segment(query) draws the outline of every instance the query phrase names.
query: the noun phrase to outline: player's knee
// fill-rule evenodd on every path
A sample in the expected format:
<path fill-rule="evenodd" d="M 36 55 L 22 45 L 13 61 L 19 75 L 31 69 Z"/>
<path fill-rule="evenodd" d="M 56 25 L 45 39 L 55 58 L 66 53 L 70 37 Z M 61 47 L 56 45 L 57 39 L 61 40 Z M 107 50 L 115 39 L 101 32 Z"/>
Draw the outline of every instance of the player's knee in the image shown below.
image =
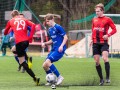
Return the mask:
<path fill-rule="evenodd" d="M 105 62 L 109 61 L 108 60 L 108 57 L 104 56 L 102 57 Z"/>
<path fill-rule="evenodd" d="M 100 64 L 100 62 L 96 62 L 96 66 L 99 66 Z"/>
<path fill-rule="evenodd" d="M 45 63 L 43 63 L 42 67 L 45 68 Z"/>
<path fill-rule="evenodd" d="M 44 69 L 48 68 L 48 63 L 44 62 L 43 65 L 43 67 Z"/>
<path fill-rule="evenodd" d="M 48 60 L 46 60 L 43 64 L 43 68 L 49 68 L 51 64 L 52 63 Z"/>

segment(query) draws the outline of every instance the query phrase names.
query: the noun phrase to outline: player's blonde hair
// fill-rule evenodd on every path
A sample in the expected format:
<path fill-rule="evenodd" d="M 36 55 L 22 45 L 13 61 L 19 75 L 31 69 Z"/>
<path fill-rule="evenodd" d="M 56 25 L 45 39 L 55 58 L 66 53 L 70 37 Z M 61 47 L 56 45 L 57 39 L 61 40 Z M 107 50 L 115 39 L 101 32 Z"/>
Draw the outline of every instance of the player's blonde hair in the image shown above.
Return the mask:
<path fill-rule="evenodd" d="M 11 12 L 11 16 L 14 17 L 19 15 L 19 14 L 18 10 L 14 10 Z"/>
<path fill-rule="evenodd" d="M 101 11 L 104 11 L 104 5 L 101 3 L 100 3 L 96 5 L 95 8 L 95 9 L 99 7 Z"/>

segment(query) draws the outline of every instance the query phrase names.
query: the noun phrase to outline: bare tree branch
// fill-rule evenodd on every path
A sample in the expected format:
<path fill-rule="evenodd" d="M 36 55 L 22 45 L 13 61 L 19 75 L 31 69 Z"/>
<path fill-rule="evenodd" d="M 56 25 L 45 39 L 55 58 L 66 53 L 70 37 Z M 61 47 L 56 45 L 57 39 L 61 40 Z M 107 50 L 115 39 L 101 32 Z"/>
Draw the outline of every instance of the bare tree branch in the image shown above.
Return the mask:
<path fill-rule="evenodd" d="M 68 5 L 64 4 L 62 0 L 58 0 L 62 5 L 65 10 L 66 10 L 72 15 L 71 11 L 70 10 L 67 6 Z"/>

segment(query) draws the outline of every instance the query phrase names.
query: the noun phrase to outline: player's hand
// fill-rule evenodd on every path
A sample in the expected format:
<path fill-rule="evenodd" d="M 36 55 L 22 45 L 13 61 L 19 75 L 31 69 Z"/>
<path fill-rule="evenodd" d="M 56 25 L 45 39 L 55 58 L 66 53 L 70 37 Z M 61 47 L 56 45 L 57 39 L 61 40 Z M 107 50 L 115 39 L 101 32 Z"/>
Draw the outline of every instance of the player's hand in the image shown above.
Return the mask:
<path fill-rule="evenodd" d="M 9 42 L 10 42 L 14 41 L 14 37 L 10 37 Z"/>
<path fill-rule="evenodd" d="M 108 35 L 104 35 L 103 38 L 104 40 L 108 40 Z"/>
<path fill-rule="evenodd" d="M 13 37 L 10 37 L 9 42 L 11 42 L 12 38 Z"/>
<path fill-rule="evenodd" d="M 63 47 L 61 45 L 58 50 L 60 52 L 62 52 L 63 51 Z"/>
<path fill-rule="evenodd" d="M 44 48 L 46 47 L 45 43 L 41 43 L 41 47 Z"/>
<path fill-rule="evenodd" d="M 89 46 L 92 46 L 93 42 L 93 40 L 91 40 Z"/>

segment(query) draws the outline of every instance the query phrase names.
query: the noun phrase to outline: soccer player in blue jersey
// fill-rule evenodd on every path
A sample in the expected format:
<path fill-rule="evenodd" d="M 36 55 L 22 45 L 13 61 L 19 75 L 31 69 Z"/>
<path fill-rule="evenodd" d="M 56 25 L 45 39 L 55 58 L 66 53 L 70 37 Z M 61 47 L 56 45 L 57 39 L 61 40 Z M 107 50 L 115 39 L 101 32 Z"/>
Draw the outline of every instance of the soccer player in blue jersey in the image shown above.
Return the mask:
<path fill-rule="evenodd" d="M 55 62 L 62 58 L 64 54 L 66 49 L 66 45 L 65 45 L 68 39 L 68 38 L 63 28 L 63 27 L 58 24 L 56 24 L 54 20 L 54 16 L 51 14 L 47 14 L 45 18 L 46 23 L 49 27 L 50 25 L 50 28 L 48 30 L 49 35 L 51 39 L 49 41 L 42 43 L 42 47 L 45 47 L 47 45 L 51 45 L 52 43 L 52 48 L 46 59 L 43 64 L 43 67 L 46 73 L 46 74 L 53 73 L 57 76 L 58 80 L 57 79 L 56 85 L 60 85 L 64 79 L 60 74 L 59 72 L 53 63 L 54 62 Z M 50 83 L 45 84 L 48 85 L 50 85 Z"/>

